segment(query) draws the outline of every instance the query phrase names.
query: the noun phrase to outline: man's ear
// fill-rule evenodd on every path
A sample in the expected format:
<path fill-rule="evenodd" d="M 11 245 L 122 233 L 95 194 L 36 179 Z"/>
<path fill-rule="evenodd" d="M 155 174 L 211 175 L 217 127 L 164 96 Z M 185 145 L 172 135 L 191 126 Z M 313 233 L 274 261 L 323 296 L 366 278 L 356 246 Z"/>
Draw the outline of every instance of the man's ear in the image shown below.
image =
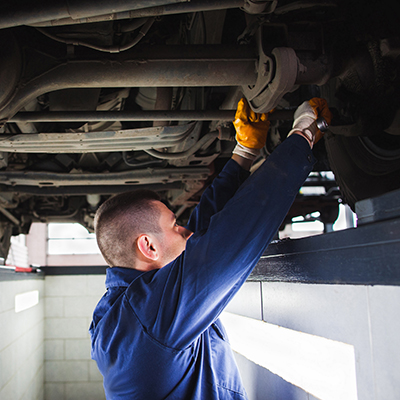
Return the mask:
<path fill-rule="evenodd" d="M 138 237 L 137 242 L 137 246 L 139 251 L 146 259 L 150 260 L 155 261 L 159 259 L 159 254 L 158 247 L 152 237 L 146 234 L 143 234 Z"/>

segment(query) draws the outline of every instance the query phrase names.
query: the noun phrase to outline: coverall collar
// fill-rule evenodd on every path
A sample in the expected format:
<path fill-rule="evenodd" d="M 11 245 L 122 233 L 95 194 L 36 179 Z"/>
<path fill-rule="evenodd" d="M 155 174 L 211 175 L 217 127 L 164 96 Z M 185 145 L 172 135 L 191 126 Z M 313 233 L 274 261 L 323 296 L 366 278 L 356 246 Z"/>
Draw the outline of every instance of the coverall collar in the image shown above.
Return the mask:
<path fill-rule="evenodd" d="M 132 281 L 144 273 L 143 271 L 139 271 L 135 269 L 122 267 L 114 267 L 106 269 L 106 278 L 105 285 L 107 289 L 113 287 L 128 287 Z"/>

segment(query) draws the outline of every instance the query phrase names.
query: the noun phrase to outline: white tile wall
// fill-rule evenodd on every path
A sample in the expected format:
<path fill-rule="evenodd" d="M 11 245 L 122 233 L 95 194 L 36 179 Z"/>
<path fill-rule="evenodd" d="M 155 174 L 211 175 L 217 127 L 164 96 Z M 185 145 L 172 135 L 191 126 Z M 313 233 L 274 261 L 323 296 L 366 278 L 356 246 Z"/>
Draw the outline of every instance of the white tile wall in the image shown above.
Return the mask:
<path fill-rule="evenodd" d="M 46 318 L 63 317 L 64 315 L 64 297 L 46 297 L 45 300 L 45 312 Z M 49 284 L 46 280 L 46 286 L 50 285 Z M 47 279 L 50 277 L 46 278 Z"/>
<path fill-rule="evenodd" d="M 68 297 L 85 295 L 88 289 L 88 276 L 84 275 L 80 275 L 76 276 L 47 276 L 45 282 L 46 280 L 46 297 Z M 92 279 L 95 280 L 95 278 Z"/>
<path fill-rule="evenodd" d="M 45 400 L 101 400 L 105 398 L 101 376 L 94 361 L 90 357 L 91 344 L 88 331 L 95 306 L 105 291 L 105 276 L 87 275 L 83 276 L 47 276 L 45 283 L 46 291 L 45 308 L 46 312 L 45 327 L 45 366 L 44 370 L 45 378 Z"/>
<path fill-rule="evenodd" d="M 45 387 L 45 395 L 46 393 L 45 399 L 65 399 L 65 384 L 63 383 L 53 383 L 45 382 L 44 389 Z"/>
<path fill-rule="evenodd" d="M 89 381 L 89 367 L 88 362 L 84 361 L 67 361 L 69 360 L 52 361 L 46 360 L 45 365 L 45 378 L 46 382 L 74 382 Z"/>
<path fill-rule="evenodd" d="M 65 384 L 65 400 L 74 400 L 78 399 L 93 400 L 100 400 L 104 398 L 104 393 L 101 385 L 96 382 L 79 382 L 81 383 L 68 384 L 70 383 Z"/>
<path fill-rule="evenodd" d="M 91 316 L 96 305 L 99 300 L 99 296 L 92 296 L 86 295 L 88 296 L 83 296 L 65 297 L 64 302 L 64 317 L 86 317 Z"/>
<path fill-rule="evenodd" d="M 43 364 L 44 340 L 44 280 L 20 280 L 16 281 L 0 281 L 0 400 L 42 400 L 44 396 L 43 382 L 44 378 Z M 14 305 L 15 295 L 33 290 L 39 290 L 39 303 L 33 307 L 15 314 Z"/>
<path fill-rule="evenodd" d="M 46 318 L 45 327 L 45 339 L 58 339 L 56 338 L 66 339 L 73 338 L 78 339 L 85 338 L 88 330 L 87 322 L 87 318 L 66 318 L 59 317 L 55 318 Z"/>
<path fill-rule="evenodd" d="M 65 358 L 68 360 L 80 360 L 85 359 L 90 360 L 90 350 L 91 344 L 89 339 L 83 339 L 73 340 L 69 339 L 65 341 Z"/>
<path fill-rule="evenodd" d="M 44 357 L 45 357 L 45 360 L 51 360 L 49 361 L 58 360 L 64 360 L 65 348 L 64 340 L 60 339 L 56 339 L 52 340 L 48 339 L 46 341 Z"/>

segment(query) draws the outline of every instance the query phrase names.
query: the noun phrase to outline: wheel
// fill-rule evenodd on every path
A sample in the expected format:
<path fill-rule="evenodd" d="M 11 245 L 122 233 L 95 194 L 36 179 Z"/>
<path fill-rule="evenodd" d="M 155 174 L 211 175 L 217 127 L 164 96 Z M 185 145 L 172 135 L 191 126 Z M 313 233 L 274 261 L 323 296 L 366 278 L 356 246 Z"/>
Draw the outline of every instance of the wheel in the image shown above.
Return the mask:
<path fill-rule="evenodd" d="M 355 212 L 355 203 L 364 199 L 377 196 L 396 189 L 400 188 L 400 136 L 392 135 L 383 132 L 373 136 L 365 136 L 347 137 L 328 133 L 325 137 L 325 144 L 331 169 L 334 173 L 342 194 L 344 200 Z"/>

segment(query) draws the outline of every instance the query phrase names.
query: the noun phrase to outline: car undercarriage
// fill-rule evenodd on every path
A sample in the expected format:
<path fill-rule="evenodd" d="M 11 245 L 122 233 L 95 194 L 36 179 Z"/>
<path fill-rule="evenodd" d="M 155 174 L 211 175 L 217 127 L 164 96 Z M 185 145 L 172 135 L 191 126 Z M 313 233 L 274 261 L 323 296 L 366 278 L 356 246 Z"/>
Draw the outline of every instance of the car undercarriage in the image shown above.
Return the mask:
<path fill-rule="evenodd" d="M 204 189 L 227 161 L 235 144 L 235 134 L 232 124 L 238 99 L 245 96 L 255 113 L 272 111 L 269 138 L 255 167 L 267 157 L 289 132 L 295 108 L 303 101 L 315 96 L 326 98 L 334 116 L 329 131 L 314 149 L 319 161 L 305 186 L 324 188 L 317 194 L 300 194 L 283 224 L 290 223 L 292 217 L 302 215 L 306 217 L 317 211 L 322 222 L 331 223 L 337 218 L 339 200 L 353 207 L 356 201 L 399 188 L 400 150 L 400 64 L 399 5 L 388 1 L 377 4 L 365 4 L 361 1 L 294 1 L 282 0 L 260 1 L 243 0 L 141 1 L 38 1 L 34 4 L 7 0 L 0 7 L 0 257 L 7 257 L 10 236 L 28 232 L 32 222 L 79 222 L 92 231 L 94 214 L 99 205 L 111 195 L 136 188 L 156 190 L 183 223 Z M 336 181 L 327 178 L 326 171 L 335 172 Z"/>

